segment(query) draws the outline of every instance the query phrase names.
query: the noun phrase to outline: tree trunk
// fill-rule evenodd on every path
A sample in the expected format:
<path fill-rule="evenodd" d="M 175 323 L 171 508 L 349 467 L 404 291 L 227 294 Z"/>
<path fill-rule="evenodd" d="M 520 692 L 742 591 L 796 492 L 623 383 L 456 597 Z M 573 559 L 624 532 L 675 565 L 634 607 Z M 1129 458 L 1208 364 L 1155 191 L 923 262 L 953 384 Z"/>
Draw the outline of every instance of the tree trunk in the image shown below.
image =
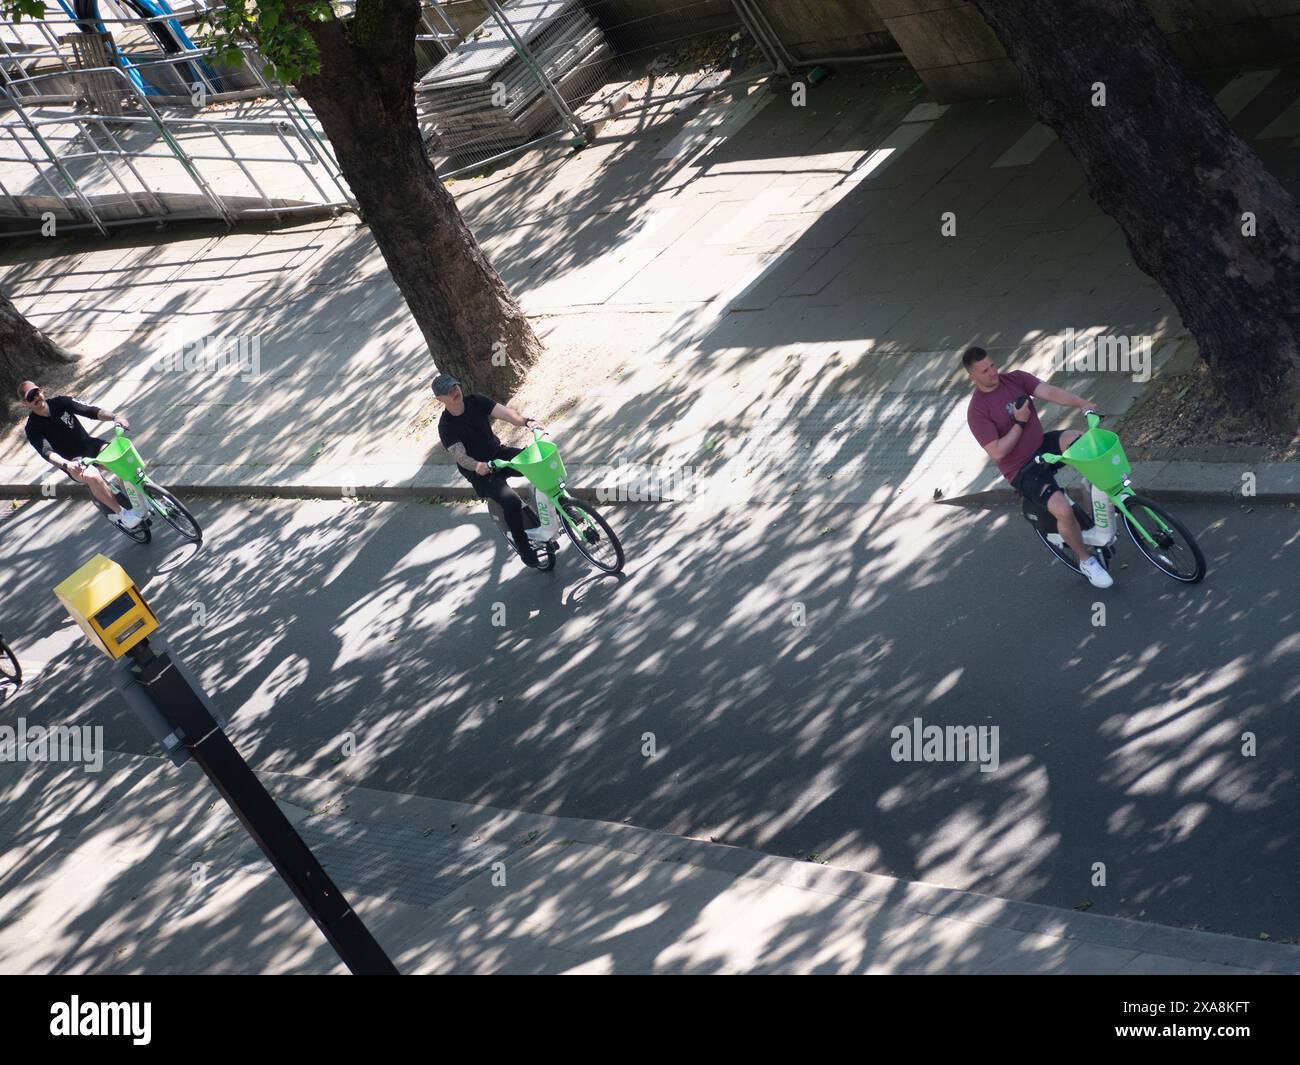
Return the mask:
<path fill-rule="evenodd" d="M 1165 288 L 1197 343 L 1218 388 L 1234 406 L 1255 412 L 1273 427 L 1293 428 L 1300 417 L 1300 207 L 1231 127 L 1211 97 L 1185 73 L 1141 0 L 1073 0 L 1068 5 L 1034 0 L 973 0 L 1016 66 L 1028 106 L 1058 135 L 1083 168 L 1093 200 L 1124 230 L 1135 263 Z M 1093 104 L 1098 82 L 1104 86 L 1104 107 Z"/>
<path fill-rule="evenodd" d="M 52 364 L 72 362 L 72 356 L 29 323 L 4 294 L 0 291 L 0 387 L 3 391 L 4 402 L 0 404 L 0 412 L 11 410 L 11 405 L 17 398 L 17 385 L 26 378 L 38 381 L 41 371 Z"/>
<path fill-rule="evenodd" d="M 453 373 L 466 387 L 504 402 L 519 388 L 527 370 L 541 354 L 541 345 L 519 305 L 482 252 L 425 152 L 416 116 L 414 39 L 419 9 L 418 0 L 360 0 L 354 19 L 307 23 L 321 54 L 320 73 L 300 78 L 298 84 L 325 131 L 366 221 L 440 371 Z"/>

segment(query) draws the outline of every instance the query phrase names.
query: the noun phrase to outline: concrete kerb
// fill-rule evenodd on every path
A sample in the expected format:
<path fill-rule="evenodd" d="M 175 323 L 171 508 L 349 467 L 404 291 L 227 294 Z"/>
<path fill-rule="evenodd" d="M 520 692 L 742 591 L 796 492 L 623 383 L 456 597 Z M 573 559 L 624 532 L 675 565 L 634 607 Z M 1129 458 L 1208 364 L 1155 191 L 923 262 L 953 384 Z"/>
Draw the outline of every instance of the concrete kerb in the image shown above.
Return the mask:
<path fill-rule="evenodd" d="M 220 483 L 192 484 L 172 481 L 164 486 L 179 497 L 233 498 L 246 497 L 281 499 L 351 499 L 370 502 L 385 501 L 434 500 L 460 502 L 474 502 L 480 499 L 469 485 L 350 485 L 306 484 L 295 485 Z M 56 483 L 54 495 L 46 494 L 41 483 L 12 483 L 0 486 L 0 499 L 58 498 L 63 499 L 88 499 L 89 491 L 82 484 Z M 567 492 L 578 499 L 604 506 L 641 506 L 674 505 L 678 500 L 634 500 L 601 498 L 602 488 L 568 487 Z"/>
<path fill-rule="evenodd" d="M 1157 502 L 1205 503 L 1230 501 L 1245 504 L 1275 505 L 1300 504 L 1300 491 L 1260 492 L 1253 496 L 1243 496 L 1241 492 L 1225 489 L 1215 490 L 1165 489 L 1142 489 L 1139 494 Z M 1021 497 L 1015 490 L 1008 488 L 991 490 L 947 499 L 936 500 L 936 504 L 975 509 L 982 509 L 1019 503 Z"/>
<path fill-rule="evenodd" d="M 470 502 L 479 499 L 469 485 L 334 485 L 312 484 L 292 485 L 256 484 L 193 484 L 174 482 L 165 486 L 179 496 L 222 498 L 248 497 L 280 499 L 354 499 L 368 501 L 440 500 Z M 1255 504 L 1300 504 L 1300 491 L 1259 492 L 1247 498 L 1240 490 L 1218 489 L 1199 490 L 1154 488 L 1141 490 L 1140 494 L 1156 501 L 1195 503 L 1232 502 Z M 80 485 L 58 483 L 55 495 L 46 495 L 40 483 L 12 483 L 0 485 L 0 499 L 51 498 L 88 498 L 88 490 Z M 933 501 L 940 505 L 977 509 L 1011 505 L 1021 498 L 1012 488 L 995 489 Z M 677 500 L 632 500 L 601 497 L 602 488 L 570 487 L 568 493 L 582 500 L 606 506 L 677 505 Z"/>
<path fill-rule="evenodd" d="M 1143 462 L 1133 487 L 1137 493 L 1157 501 L 1196 503 L 1289 504 L 1300 503 L 1300 462 L 1259 462 L 1244 458 L 1238 463 L 1224 463 L 1193 460 L 1164 460 Z M 1019 494 L 1003 482 L 996 487 L 937 500 L 943 504 L 966 507 L 989 507 L 1019 502 Z M 1254 474 L 1253 491 L 1247 494 L 1242 476 L 1245 472 Z M 1083 489 L 1087 486 L 1081 483 L 1062 487 Z"/>

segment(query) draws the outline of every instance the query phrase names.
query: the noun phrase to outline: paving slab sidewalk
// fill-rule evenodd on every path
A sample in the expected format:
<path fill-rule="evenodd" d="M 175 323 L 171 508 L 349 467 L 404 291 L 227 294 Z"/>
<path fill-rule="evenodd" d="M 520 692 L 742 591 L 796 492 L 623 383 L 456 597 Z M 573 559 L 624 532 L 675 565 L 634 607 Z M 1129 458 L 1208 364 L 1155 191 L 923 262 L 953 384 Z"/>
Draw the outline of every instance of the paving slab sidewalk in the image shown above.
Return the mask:
<path fill-rule="evenodd" d="M 1205 974 L 1300 973 L 1300 948 L 1057 909 L 835 868 L 612 823 L 545 816 L 354 787 L 344 782 L 262 772 L 261 778 L 403 973 L 864 973 Z M 7 973 L 340 973 L 343 968 L 284 885 L 194 765 L 177 770 L 159 759 L 108 752 L 99 774 L 70 765 L 0 763 L 0 971 Z"/>
<path fill-rule="evenodd" d="M 844 496 L 857 476 L 869 494 L 882 482 L 919 499 L 976 497 L 1005 487 L 964 426 L 967 385 L 955 360 L 970 342 L 984 345 L 1003 366 L 1030 369 L 1122 416 L 1154 376 L 1187 371 L 1197 354 L 1166 295 L 1130 262 L 1122 232 L 1090 202 L 1074 159 L 1014 100 L 944 106 L 927 102 L 912 72 L 899 70 L 842 71 L 795 109 L 779 85 L 755 84 L 656 120 L 614 119 L 591 148 L 570 158 L 529 157 L 490 177 L 451 185 L 471 227 L 542 333 L 555 364 L 627 365 L 627 371 L 552 397 L 561 411 L 552 422 L 577 486 L 598 489 L 620 459 L 732 481 L 741 455 L 810 453 L 800 490 Z M 350 219 L 252 233 L 178 232 L 161 245 L 134 235 L 93 243 L 64 239 L 0 250 L 0 283 L 31 320 L 83 355 L 73 392 L 135 414 L 140 446 L 162 481 L 182 490 L 388 496 L 464 493 L 464 486 L 430 434 L 394 437 L 389 428 L 411 424 L 427 412 L 431 360 L 369 233 Z M 1144 490 L 1227 497 L 1241 485 L 1242 462 L 1156 462 L 1138 470 Z M 1068 332 L 1133 339 L 1151 358 L 1141 371 L 1064 372 L 1052 362 Z M 1235 113 L 1234 123 L 1286 183 L 1300 187 L 1300 146 L 1265 135 L 1288 100 L 1263 97 Z M 13 430 L 0 443 L 0 493 L 36 493 L 51 474 Z M 248 358 L 178 368 L 173 357 L 187 342 L 242 337 Z M 1294 466 L 1251 463 L 1261 498 L 1296 499 Z M 791 487 L 785 470 L 745 484 L 751 498 L 783 499 Z M 944 211 L 956 215 L 957 235 L 939 231 Z M 1046 419 L 1050 428 L 1072 416 L 1058 408 Z"/>

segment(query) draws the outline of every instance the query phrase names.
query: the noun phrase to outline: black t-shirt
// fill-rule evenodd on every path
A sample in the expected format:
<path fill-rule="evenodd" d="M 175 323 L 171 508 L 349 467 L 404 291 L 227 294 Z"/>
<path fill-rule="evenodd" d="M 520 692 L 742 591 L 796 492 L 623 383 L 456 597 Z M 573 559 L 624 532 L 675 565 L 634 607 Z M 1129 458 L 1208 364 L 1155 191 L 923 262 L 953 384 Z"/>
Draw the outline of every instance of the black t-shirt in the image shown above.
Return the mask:
<path fill-rule="evenodd" d="M 458 442 L 464 445 L 467 455 L 474 460 L 485 462 L 495 457 L 502 443 L 491 428 L 491 413 L 496 405 L 495 401 L 481 394 L 469 394 L 464 397 L 465 412 L 455 417 L 448 411 L 444 411 L 439 420 L 438 429 L 442 445 L 449 448 Z"/>
<path fill-rule="evenodd" d="M 48 460 L 51 450 L 68 460 L 96 456 L 105 444 L 104 440 L 91 436 L 77 419 L 76 415 L 95 419 L 98 409 L 65 396 L 48 398 L 49 416 L 40 416 L 33 412 L 28 416 L 25 427 L 26 436 L 34 448 Z"/>

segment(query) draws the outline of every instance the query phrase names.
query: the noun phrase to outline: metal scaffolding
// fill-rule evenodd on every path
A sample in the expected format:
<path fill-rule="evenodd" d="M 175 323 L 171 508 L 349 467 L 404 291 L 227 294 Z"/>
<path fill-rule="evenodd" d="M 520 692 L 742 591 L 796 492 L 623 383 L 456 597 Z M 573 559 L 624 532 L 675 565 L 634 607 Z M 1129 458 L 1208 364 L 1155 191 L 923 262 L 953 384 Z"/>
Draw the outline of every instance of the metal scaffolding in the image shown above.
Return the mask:
<path fill-rule="evenodd" d="M 0 21 L 0 236 L 86 228 L 106 234 L 112 227 L 186 219 L 281 218 L 356 207 L 318 123 L 250 45 L 243 48 L 238 64 L 224 65 L 190 38 L 184 26 L 207 14 L 210 0 L 131 0 L 163 14 L 133 18 L 121 0 L 97 0 L 104 13 L 58 0 L 42 20 Z M 432 0 L 424 0 L 416 35 L 419 113 L 429 150 L 443 179 L 482 171 L 536 148 L 583 146 L 616 113 L 623 119 L 668 115 L 687 100 L 750 86 L 756 80 L 813 64 L 790 53 L 755 0 L 480 0 L 485 21 L 477 27 L 460 12 L 456 22 Z M 356 0 L 340 0 L 334 11 L 350 17 Z"/>
<path fill-rule="evenodd" d="M 0 235 L 15 236 L 88 228 L 103 233 L 116 226 L 205 218 L 232 224 L 240 218 L 286 218 L 306 212 L 329 212 L 356 206 L 321 131 L 290 90 L 268 75 L 263 60 L 249 47 L 235 67 L 217 64 L 212 49 L 190 45 L 170 54 L 152 46 L 151 25 L 181 17 L 175 14 L 150 18 L 103 18 L 93 31 L 68 16 L 0 23 Z"/>

